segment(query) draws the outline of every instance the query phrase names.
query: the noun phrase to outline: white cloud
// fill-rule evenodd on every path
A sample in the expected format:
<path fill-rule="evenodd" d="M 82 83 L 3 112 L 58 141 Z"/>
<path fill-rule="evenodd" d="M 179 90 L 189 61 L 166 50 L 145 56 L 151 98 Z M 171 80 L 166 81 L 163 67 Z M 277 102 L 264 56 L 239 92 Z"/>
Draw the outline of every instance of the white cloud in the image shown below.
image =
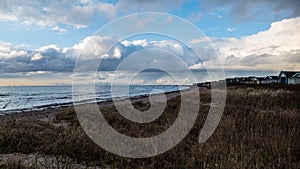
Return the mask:
<path fill-rule="evenodd" d="M 18 20 L 17 16 L 12 13 L 6 13 L 2 11 L 0 11 L 0 20 L 5 21 L 10 21 L 14 22 Z"/>
<path fill-rule="evenodd" d="M 183 56 L 184 52 L 183 46 L 181 45 L 177 42 L 168 40 L 161 40 L 163 41 L 152 42 L 152 45 L 172 52 L 179 56 Z"/>
<path fill-rule="evenodd" d="M 190 40 L 189 44 L 191 44 L 191 45 L 200 43 L 204 42 L 208 42 L 207 38 L 203 38 L 199 39 L 194 39 Z"/>
<path fill-rule="evenodd" d="M 165 81 L 161 79 L 157 79 L 156 82 L 159 84 L 161 84 Z"/>
<path fill-rule="evenodd" d="M 223 53 L 228 55 L 245 56 L 253 54 L 257 55 L 266 53 L 271 54 L 279 55 L 283 52 L 288 52 L 294 50 L 300 49 L 300 38 L 299 33 L 300 21 L 300 17 L 296 18 L 288 19 L 272 23 L 269 29 L 250 36 L 246 36 L 241 38 L 230 38 L 218 45 Z M 224 42 L 226 46 L 222 47 Z"/>
<path fill-rule="evenodd" d="M 76 57 L 80 56 L 80 59 L 86 60 L 91 59 L 120 59 L 122 55 L 122 49 L 117 47 L 115 47 L 110 52 L 111 47 L 113 47 L 118 42 L 116 39 L 109 37 L 105 36 L 101 36 L 95 35 L 96 36 L 91 36 L 87 37 L 81 42 L 74 45 L 74 46 L 67 50 L 67 55 L 69 56 Z"/>
<path fill-rule="evenodd" d="M 35 0 L 26 0 L 24 1 L 14 0 L 1 2 L 0 9 L 0 21 L 16 22 L 29 25 L 36 25 L 41 27 L 45 27 L 58 32 L 59 33 L 64 33 L 67 29 L 72 28 L 78 29 L 88 27 L 94 17 L 100 18 L 101 20 L 114 19 L 120 16 L 136 12 L 157 11 L 166 12 L 171 9 L 175 9 L 179 7 L 183 0 L 176 0 L 171 3 L 166 0 L 140 1 L 138 0 L 131 1 L 127 0 L 120 0 L 115 3 L 103 2 L 96 0 L 65 0 L 59 1 L 45 0 L 41 1 Z"/>
<path fill-rule="evenodd" d="M 25 75 L 28 76 L 35 75 L 39 75 L 50 74 L 53 72 L 45 71 L 35 71 L 33 72 L 26 72 Z"/>
<path fill-rule="evenodd" d="M 31 58 L 31 61 L 36 61 L 41 59 L 44 57 L 39 53 L 34 54 Z"/>
<path fill-rule="evenodd" d="M 13 58 L 17 57 L 26 56 L 27 52 L 22 50 L 11 50 L 10 52 L 6 53 L 4 53 L 0 52 L 0 55 L 5 58 Z"/>
<path fill-rule="evenodd" d="M 3 42 L 0 41 L 0 52 L 10 52 L 12 45 L 11 43 Z"/>
<path fill-rule="evenodd" d="M 191 66 L 189 66 L 189 69 L 195 69 L 195 70 L 199 69 L 204 68 L 202 63 L 199 63 Z"/>
<path fill-rule="evenodd" d="M 17 49 L 13 44 L 5 42 L 0 42 L 0 59 L 1 57 L 4 58 L 13 58 L 25 56 L 27 55 L 27 52 L 26 51 L 21 49 Z"/>
<path fill-rule="evenodd" d="M 15 50 L 11 51 L 7 57 L 13 57 L 11 58 L 15 57 L 19 57 L 24 56 L 28 53 L 26 51 L 20 50 L 18 51 Z"/>
<path fill-rule="evenodd" d="M 226 69 L 250 70 L 273 70 L 278 71 L 284 69 L 300 69 L 300 38 L 299 33 L 300 21 L 300 17 L 283 20 L 272 23 L 269 29 L 252 35 L 239 38 L 226 38 L 222 39 L 212 38 L 193 39 L 189 42 L 200 55 L 201 60 L 190 52 L 187 47 L 178 42 L 169 40 L 153 41 L 148 41 L 145 39 L 127 40 L 120 42 L 112 37 L 100 36 L 95 36 L 87 37 L 81 42 L 69 48 L 62 48 L 54 44 L 40 47 L 34 50 L 27 50 L 19 48 L 12 44 L 4 42 L 0 42 L 0 46 L 1 72 L 5 73 L 14 72 L 47 71 L 72 72 L 76 61 L 76 57 L 81 53 L 81 60 L 86 61 L 93 61 L 101 59 L 105 60 L 101 66 L 102 70 L 115 70 L 119 63 L 132 54 L 139 50 L 157 48 L 164 50 L 154 51 L 156 56 L 146 53 L 142 53 L 145 58 L 138 58 L 134 61 L 138 63 L 142 62 L 148 64 L 174 66 L 173 62 L 167 57 L 162 57 L 166 55 L 163 51 L 165 50 L 175 54 L 191 69 L 214 68 L 220 68 L 217 59 L 220 59 Z M 211 42 L 218 52 L 217 54 L 214 48 L 202 45 Z M 129 69 L 135 66 L 133 63 Z M 105 50 L 112 48 L 109 52 Z"/>
<path fill-rule="evenodd" d="M 187 77 L 183 78 L 180 80 L 180 84 L 190 84 L 194 82 L 191 78 Z"/>
<path fill-rule="evenodd" d="M 228 26 L 227 31 L 232 32 L 238 30 L 236 28 L 232 27 L 233 28 L 229 27 Z"/>
<path fill-rule="evenodd" d="M 54 44 L 49 45 L 43 46 L 37 49 L 36 51 L 43 52 L 47 52 L 47 50 L 52 49 L 57 50 L 55 51 L 60 51 L 61 49 L 56 45 Z"/>
<path fill-rule="evenodd" d="M 58 27 L 59 26 L 55 26 L 52 28 L 51 29 L 60 33 L 64 33 L 68 30 L 67 29 Z"/>
<path fill-rule="evenodd" d="M 141 40 L 137 40 L 129 41 L 126 40 L 121 42 L 123 45 L 127 47 L 131 45 L 137 46 L 141 46 L 144 47 L 148 46 L 149 42 L 148 44 L 148 41 L 145 39 Z"/>
<path fill-rule="evenodd" d="M 42 27 L 50 28 L 52 30 L 62 33 L 66 32 L 67 28 L 73 28 L 78 29 L 83 28 L 88 26 L 95 15 L 100 12 L 104 16 L 111 18 L 116 15 L 116 10 L 113 9 L 114 6 L 112 4 L 95 1 L 82 0 L 76 1 L 69 0 L 57 1 L 46 0 L 44 1 L 37 1 L 31 0 L 25 1 L 12 0 L 5 2 L 1 2 L 2 4 L 0 7 L 0 21 L 6 21 L 17 22 L 29 25 L 36 25 Z"/>
<path fill-rule="evenodd" d="M 113 55 L 116 59 L 120 59 L 122 55 L 121 52 L 122 51 L 118 48 L 115 48 L 113 54 Z"/>
<path fill-rule="evenodd" d="M 296 17 L 298 18 L 285 19 L 277 22 L 273 22 L 268 30 L 260 32 L 252 35 L 239 38 L 228 38 L 213 42 L 213 44 L 217 49 L 220 55 L 219 56 L 226 68 L 249 69 L 263 69 L 270 70 L 293 69 L 300 69 L 299 61 L 295 63 L 290 60 L 298 60 L 294 57 L 300 57 L 300 38 L 299 33 L 300 21 L 300 17 Z M 211 61 L 210 63 L 204 63 L 208 65 L 207 66 L 215 64 Z"/>
<path fill-rule="evenodd" d="M 99 13 L 104 14 L 107 18 L 111 19 L 115 19 L 118 15 L 118 12 L 116 6 L 112 5 L 114 4 L 104 3 L 100 3 L 96 9 L 96 11 L 97 9 Z"/>

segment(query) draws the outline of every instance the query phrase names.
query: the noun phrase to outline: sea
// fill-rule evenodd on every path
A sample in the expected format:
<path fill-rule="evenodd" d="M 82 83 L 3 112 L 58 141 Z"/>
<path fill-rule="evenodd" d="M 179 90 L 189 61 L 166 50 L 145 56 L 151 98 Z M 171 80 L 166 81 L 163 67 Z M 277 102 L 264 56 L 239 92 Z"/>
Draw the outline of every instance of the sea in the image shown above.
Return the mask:
<path fill-rule="evenodd" d="M 72 96 L 78 94 L 72 92 L 72 86 L 10 86 L 0 87 L 0 114 L 12 112 L 19 112 L 31 110 L 36 110 L 46 108 L 52 108 L 74 104 L 86 103 L 94 101 L 100 102 L 107 101 L 112 99 L 111 86 L 99 86 L 101 85 L 95 87 L 95 92 L 91 93 L 85 93 L 85 95 L 80 97 L 82 99 L 75 102 L 73 102 L 73 98 Z M 114 91 L 118 91 L 114 97 L 122 98 L 125 97 L 146 96 L 150 94 L 169 92 L 175 91 L 182 90 L 189 88 L 188 86 L 156 85 L 131 85 L 127 94 L 125 89 L 129 86 L 118 86 L 114 88 Z"/>

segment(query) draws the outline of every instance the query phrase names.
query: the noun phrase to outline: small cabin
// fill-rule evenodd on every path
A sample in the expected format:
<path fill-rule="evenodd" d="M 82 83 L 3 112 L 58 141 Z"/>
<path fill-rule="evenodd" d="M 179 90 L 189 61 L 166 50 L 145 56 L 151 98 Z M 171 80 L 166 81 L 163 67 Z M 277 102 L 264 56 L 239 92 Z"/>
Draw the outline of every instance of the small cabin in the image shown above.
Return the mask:
<path fill-rule="evenodd" d="M 278 82 L 284 84 L 289 85 L 293 85 L 300 84 L 300 71 L 281 71 L 278 77 Z"/>
<path fill-rule="evenodd" d="M 261 83 L 264 84 L 271 84 L 278 83 L 278 76 L 267 76 L 263 79 L 262 79 Z"/>

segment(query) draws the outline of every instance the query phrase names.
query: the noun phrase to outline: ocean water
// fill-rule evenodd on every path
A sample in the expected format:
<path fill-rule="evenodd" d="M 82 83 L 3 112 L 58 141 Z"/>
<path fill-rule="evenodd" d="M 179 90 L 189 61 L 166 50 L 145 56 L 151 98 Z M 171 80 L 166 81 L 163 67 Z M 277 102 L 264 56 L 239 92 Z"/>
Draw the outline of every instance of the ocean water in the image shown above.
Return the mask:
<path fill-rule="evenodd" d="M 14 111 L 22 111 L 26 110 L 39 109 L 47 107 L 55 107 L 65 105 L 73 104 L 72 91 L 72 86 L 18 86 L 16 87 L 0 87 L 0 113 Z M 130 97 L 142 95 L 147 95 L 153 93 L 167 92 L 181 90 L 189 88 L 185 86 L 174 86 L 142 85 L 137 86 L 129 86 L 129 94 Z M 95 101 L 95 97 L 98 102 L 110 100 L 112 99 L 111 90 L 111 86 L 96 86 L 95 93 L 90 93 L 86 92 L 85 95 L 80 96 L 81 100 L 78 100 L 78 103 L 81 103 Z M 124 92 L 126 86 L 119 86 L 115 89 L 118 91 L 118 95 L 113 97 L 125 97 L 129 95 Z M 76 95 L 76 93 L 73 94 Z"/>

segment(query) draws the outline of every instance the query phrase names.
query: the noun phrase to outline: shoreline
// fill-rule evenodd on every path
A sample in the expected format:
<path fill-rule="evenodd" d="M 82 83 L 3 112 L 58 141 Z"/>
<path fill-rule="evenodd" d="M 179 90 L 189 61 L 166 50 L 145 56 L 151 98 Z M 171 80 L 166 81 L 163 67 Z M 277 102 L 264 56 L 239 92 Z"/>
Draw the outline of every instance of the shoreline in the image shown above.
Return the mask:
<path fill-rule="evenodd" d="M 16 113 L 22 113 L 30 111 L 38 111 L 46 109 L 54 109 L 62 107 L 69 107 L 73 105 L 80 105 L 85 104 L 96 103 L 100 104 L 104 102 L 110 102 L 114 99 L 120 99 L 129 98 L 131 99 L 143 97 L 149 97 L 150 93 L 138 93 L 136 94 L 128 94 L 128 96 L 119 96 L 115 98 L 110 98 L 112 97 L 107 98 L 103 98 L 99 97 L 91 99 L 80 100 L 75 102 L 74 101 L 72 96 L 70 100 L 64 102 L 48 103 L 43 104 L 30 107 L 26 108 L 15 108 L 4 110 L 6 109 L 0 109 L 0 117 L 7 114 Z M 187 90 L 194 86 L 182 85 L 180 86 L 182 87 L 186 87 L 186 88 L 174 90 L 175 91 L 168 91 L 161 93 L 154 93 L 157 94 L 166 94 L 180 91 Z M 174 86 L 172 85 L 165 85 L 168 86 Z"/>
<path fill-rule="evenodd" d="M 0 112 L 0 123 L 5 123 L 21 119 L 31 118 L 46 121 L 52 121 L 55 116 L 57 112 L 63 111 L 65 109 L 69 109 L 74 107 L 74 102 L 70 102 L 70 103 L 55 104 L 40 106 L 36 107 L 38 108 L 34 108 L 19 110 L 11 110 Z M 161 93 L 157 94 L 153 94 L 151 95 L 155 95 L 164 94 L 167 98 L 167 100 L 169 100 L 179 95 L 180 95 L 181 92 L 190 90 L 190 89 L 194 87 L 190 87 L 190 88 L 168 92 Z M 139 102 L 139 101 L 144 103 L 148 101 L 150 94 L 146 95 L 140 95 L 129 97 L 132 103 Z M 99 107 L 105 106 L 113 106 L 114 102 L 112 98 L 105 101 L 96 102 Z M 88 102 L 90 103 L 85 103 L 77 104 L 76 106 L 86 105 L 90 104 L 94 104 L 94 102 Z M 119 100 L 125 99 L 124 97 L 122 98 L 116 98 Z"/>

